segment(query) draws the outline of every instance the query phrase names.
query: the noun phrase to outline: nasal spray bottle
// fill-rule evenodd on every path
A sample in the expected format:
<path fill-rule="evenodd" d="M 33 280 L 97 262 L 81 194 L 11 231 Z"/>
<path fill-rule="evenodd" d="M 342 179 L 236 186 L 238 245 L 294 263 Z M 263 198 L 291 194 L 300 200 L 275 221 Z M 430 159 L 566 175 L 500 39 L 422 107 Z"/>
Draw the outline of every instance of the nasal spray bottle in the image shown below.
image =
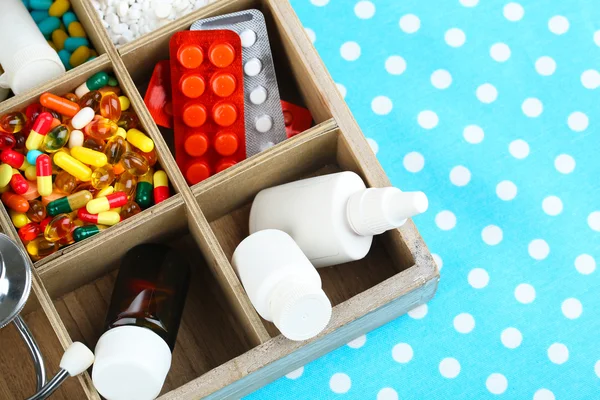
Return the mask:
<path fill-rule="evenodd" d="M 297 181 L 263 190 L 257 194 L 251 209 L 249 228 L 250 233 L 268 229 L 278 229 L 289 234 L 315 267 L 324 267 L 362 259 L 366 256 L 372 244 L 373 236 L 401 226 L 412 216 L 425 212 L 428 207 L 428 200 L 424 192 L 403 192 L 395 187 L 377 188 L 367 188 L 360 176 L 353 172 L 346 171 Z"/>
<path fill-rule="evenodd" d="M 0 13 L 0 64 L 5 71 L 0 77 L 0 88 L 9 88 L 17 95 L 59 76 L 65 73 L 65 69 L 56 51 L 49 45 L 21 0 L 1 0 Z"/>

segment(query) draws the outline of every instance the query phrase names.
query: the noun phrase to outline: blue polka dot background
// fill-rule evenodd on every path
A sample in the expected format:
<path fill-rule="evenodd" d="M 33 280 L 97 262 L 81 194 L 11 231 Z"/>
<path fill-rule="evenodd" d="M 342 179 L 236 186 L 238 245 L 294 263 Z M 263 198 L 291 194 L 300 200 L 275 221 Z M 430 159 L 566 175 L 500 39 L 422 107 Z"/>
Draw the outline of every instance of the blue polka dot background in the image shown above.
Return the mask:
<path fill-rule="evenodd" d="M 600 139 L 598 109 L 600 102 L 600 9 L 594 0 L 520 0 L 514 1 L 458 0 L 370 0 L 292 0 L 291 2 L 393 184 L 404 190 L 425 190 L 431 202 L 428 212 L 414 219 L 442 272 L 438 293 L 431 302 L 313 362 L 247 397 L 251 399 L 485 399 L 502 398 L 543 400 L 600 398 L 600 278 L 596 265 L 600 255 Z"/>

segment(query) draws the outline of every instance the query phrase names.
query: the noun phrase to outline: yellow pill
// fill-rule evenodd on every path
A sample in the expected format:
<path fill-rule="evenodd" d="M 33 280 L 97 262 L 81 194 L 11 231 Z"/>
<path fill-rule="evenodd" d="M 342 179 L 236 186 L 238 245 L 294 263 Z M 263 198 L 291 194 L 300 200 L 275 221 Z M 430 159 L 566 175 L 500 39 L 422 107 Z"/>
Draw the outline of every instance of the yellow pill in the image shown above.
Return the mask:
<path fill-rule="evenodd" d="M 69 155 L 65 152 L 60 151 L 60 152 L 55 153 L 53 159 L 55 164 L 75 177 L 80 180 L 86 182 L 91 180 L 92 170 L 84 164 L 73 157 Z"/>
<path fill-rule="evenodd" d="M 58 51 L 63 50 L 66 39 L 69 37 L 65 31 L 60 29 L 56 29 L 52 34 L 52 41 Z"/>
<path fill-rule="evenodd" d="M 107 164 L 107 157 L 104 153 L 87 148 L 80 146 L 76 146 L 70 149 L 71 156 L 85 164 L 90 165 L 96 167 L 101 167 Z"/>
<path fill-rule="evenodd" d="M 67 0 L 55 0 L 48 10 L 48 14 L 53 17 L 62 17 L 70 8 L 70 2 Z"/>
<path fill-rule="evenodd" d="M 30 181 L 36 181 L 37 177 L 37 173 L 36 168 L 35 166 L 29 166 L 24 172 L 26 179 Z"/>
<path fill-rule="evenodd" d="M 47 42 L 50 47 L 55 51 L 59 51 L 56 46 L 53 42 L 48 40 Z"/>
<path fill-rule="evenodd" d="M 9 184 L 13 174 L 12 168 L 10 165 L 6 164 L 1 164 L 0 167 L 0 187 L 5 187 Z"/>
<path fill-rule="evenodd" d="M 140 131 L 136 129 L 130 129 L 127 133 L 127 141 L 132 145 L 136 147 L 140 150 L 144 152 L 151 152 L 154 148 L 154 142 L 150 138 Z"/>
<path fill-rule="evenodd" d="M 76 67 L 82 64 L 89 59 L 90 55 L 90 51 L 88 47 L 85 46 L 81 46 L 75 50 L 72 54 L 69 60 L 70 65 L 74 67 Z"/>
<path fill-rule="evenodd" d="M 18 229 L 19 229 L 24 226 L 31 222 L 25 213 L 15 212 L 17 211 L 12 210 L 8 210 L 12 221 L 14 226 Z"/>
<path fill-rule="evenodd" d="M 119 127 L 116 134 L 124 139 L 128 138 L 127 137 L 127 134 L 124 128 L 120 127 Z"/>
<path fill-rule="evenodd" d="M 7 186 L 0 188 L 0 194 L 8 191 L 11 189 L 10 185 L 7 185 Z"/>
<path fill-rule="evenodd" d="M 68 29 L 69 35 L 72 37 L 80 37 L 84 38 L 87 36 L 85 31 L 81 23 L 77 21 L 76 21 L 69 23 Z"/>
<path fill-rule="evenodd" d="M 95 198 L 104 197 L 113 193 L 114 193 L 115 190 L 113 186 L 107 186 L 99 191 L 95 196 Z"/>
<path fill-rule="evenodd" d="M 130 106 L 130 100 L 125 96 L 120 96 L 119 99 L 121 110 L 124 111 L 128 110 Z"/>

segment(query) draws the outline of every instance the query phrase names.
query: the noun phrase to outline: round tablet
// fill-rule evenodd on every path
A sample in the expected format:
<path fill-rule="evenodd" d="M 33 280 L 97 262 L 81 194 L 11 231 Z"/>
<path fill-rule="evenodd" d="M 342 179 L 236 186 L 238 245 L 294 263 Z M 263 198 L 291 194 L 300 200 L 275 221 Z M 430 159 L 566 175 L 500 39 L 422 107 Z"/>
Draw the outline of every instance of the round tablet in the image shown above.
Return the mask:
<path fill-rule="evenodd" d="M 164 19 L 168 18 L 171 13 L 172 9 L 172 5 L 168 3 L 156 3 L 155 1 L 154 8 L 154 12 L 157 18 L 162 19 Z"/>
<path fill-rule="evenodd" d="M 257 38 L 257 34 L 253 31 L 249 29 L 246 29 L 240 33 L 241 43 L 243 48 L 248 48 L 252 46 L 256 43 Z"/>
<path fill-rule="evenodd" d="M 180 85 L 180 90 L 186 97 L 191 98 L 196 98 L 200 96 L 204 93 L 205 87 L 205 83 L 203 78 L 199 75 L 192 74 L 190 75 L 185 75 L 181 78 Z"/>
<path fill-rule="evenodd" d="M 218 173 L 236 164 L 236 161 L 228 159 L 225 159 L 223 160 L 217 164 L 216 171 L 216 173 Z"/>
<path fill-rule="evenodd" d="M 262 104 L 266 101 L 267 97 L 267 91 L 264 87 L 260 86 L 251 91 L 249 97 L 252 104 L 258 105 Z"/>
<path fill-rule="evenodd" d="M 202 50 L 199 46 L 195 45 L 187 45 L 180 48 L 177 53 L 177 58 L 180 64 L 184 67 L 190 69 L 197 68 L 201 63 L 202 65 L 204 55 Z"/>
<path fill-rule="evenodd" d="M 235 57 L 235 50 L 232 45 L 226 42 L 214 44 L 209 48 L 209 58 L 212 64 L 220 68 L 224 68 L 230 65 L 234 61 Z"/>
<path fill-rule="evenodd" d="M 257 75 L 261 72 L 262 68 L 262 64 L 260 60 L 257 58 L 251 58 L 244 66 L 244 71 L 247 76 L 253 77 Z"/>
<path fill-rule="evenodd" d="M 232 133 L 228 132 L 223 132 L 216 135 L 214 142 L 215 149 L 220 155 L 227 156 L 233 155 L 237 151 L 238 147 L 238 139 L 236 135 Z"/>
<path fill-rule="evenodd" d="M 286 127 L 291 125 L 293 121 L 293 114 L 289 111 L 285 110 L 287 111 L 283 111 L 284 121 L 284 123 Z"/>
<path fill-rule="evenodd" d="M 205 162 L 201 161 L 197 161 L 189 165 L 186 172 L 186 178 L 192 185 L 200 182 L 210 177 L 210 168 Z"/>
<path fill-rule="evenodd" d="M 263 133 L 267 132 L 271 129 L 273 125 L 273 121 L 271 117 L 267 115 L 263 115 L 259 117 L 258 117 L 255 122 L 255 127 L 257 131 Z"/>
<path fill-rule="evenodd" d="M 197 133 L 199 134 L 194 134 L 190 136 L 185 140 L 184 147 L 187 154 L 193 157 L 199 157 L 204 155 L 208 148 L 208 138 L 203 133 Z"/>
<path fill-rule="evenodd" d="M 206 122 L 207 114 L 206 109 L 203 105 L 197 104 L 192 104 L 185 107 L 182 117 L 184 122 L 187 126 L 194 128 L 202 126 Z"/>
<path fill-rule="evenodd" d="M 218 103 L 213 109 L 212 115 L 215 122 L 220 126 L 227 127 L 232 125 L 236 121 L 237 117 L 237 110 L 234 104 L 228 103 Z"/>
<path fill-rule="evenodd" d="M 229 73 L 216 73 L 211 79 L 211 86 L 212 90 L 217 96 L 222 97 L 227 97 L 231 95 L 235 91 L 236 87 L 236 81 L 235 76 Z"/>

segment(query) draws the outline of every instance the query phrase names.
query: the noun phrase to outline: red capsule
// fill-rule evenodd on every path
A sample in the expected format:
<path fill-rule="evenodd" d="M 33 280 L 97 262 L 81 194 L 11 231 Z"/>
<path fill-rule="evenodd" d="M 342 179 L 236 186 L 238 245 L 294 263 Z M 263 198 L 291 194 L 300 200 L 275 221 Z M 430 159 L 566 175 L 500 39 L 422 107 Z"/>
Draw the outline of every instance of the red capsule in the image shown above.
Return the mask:
<path fill-rule="evenodd" d="M 43 135 L 47 134 L 52 124 L 54 117 L 49 112 L 43 112 L 39 114 L 31 128 L 31 130 Z"/>
<path fill-rule="evenodd" d="M 30 241 L 34 239 L 40 234 L 41 230 L 39 225 L 35 223 L 30 223 L 18 229 L 18 234 L 22 241 L 26 242 Z"/>
<path fill-rule="evenodd" d="M 21 174 L 17 169 L 13 169 L 13 174 L 10 181 L 10 185 L 13 191 L 18 194 L 21 195 L 25 194 L 29 189 L 29 184 L 25 178 Z"/>
<path fill-rule="evenodd" d="M 11 149 L 4 149 L 0 154 L 0 160 L 6 164 L 7 164 L 14 168 L 21 169 L 26 161 L 24 155 L 15 151 Z"/>
<path fill-rule="evenodd" d="M 39 225 L 40 229 L 40 231 L 44 231 L 46 227 L 51 221 L 53 217 L 52 216 L 48 216 L 41 221 Z"/>

